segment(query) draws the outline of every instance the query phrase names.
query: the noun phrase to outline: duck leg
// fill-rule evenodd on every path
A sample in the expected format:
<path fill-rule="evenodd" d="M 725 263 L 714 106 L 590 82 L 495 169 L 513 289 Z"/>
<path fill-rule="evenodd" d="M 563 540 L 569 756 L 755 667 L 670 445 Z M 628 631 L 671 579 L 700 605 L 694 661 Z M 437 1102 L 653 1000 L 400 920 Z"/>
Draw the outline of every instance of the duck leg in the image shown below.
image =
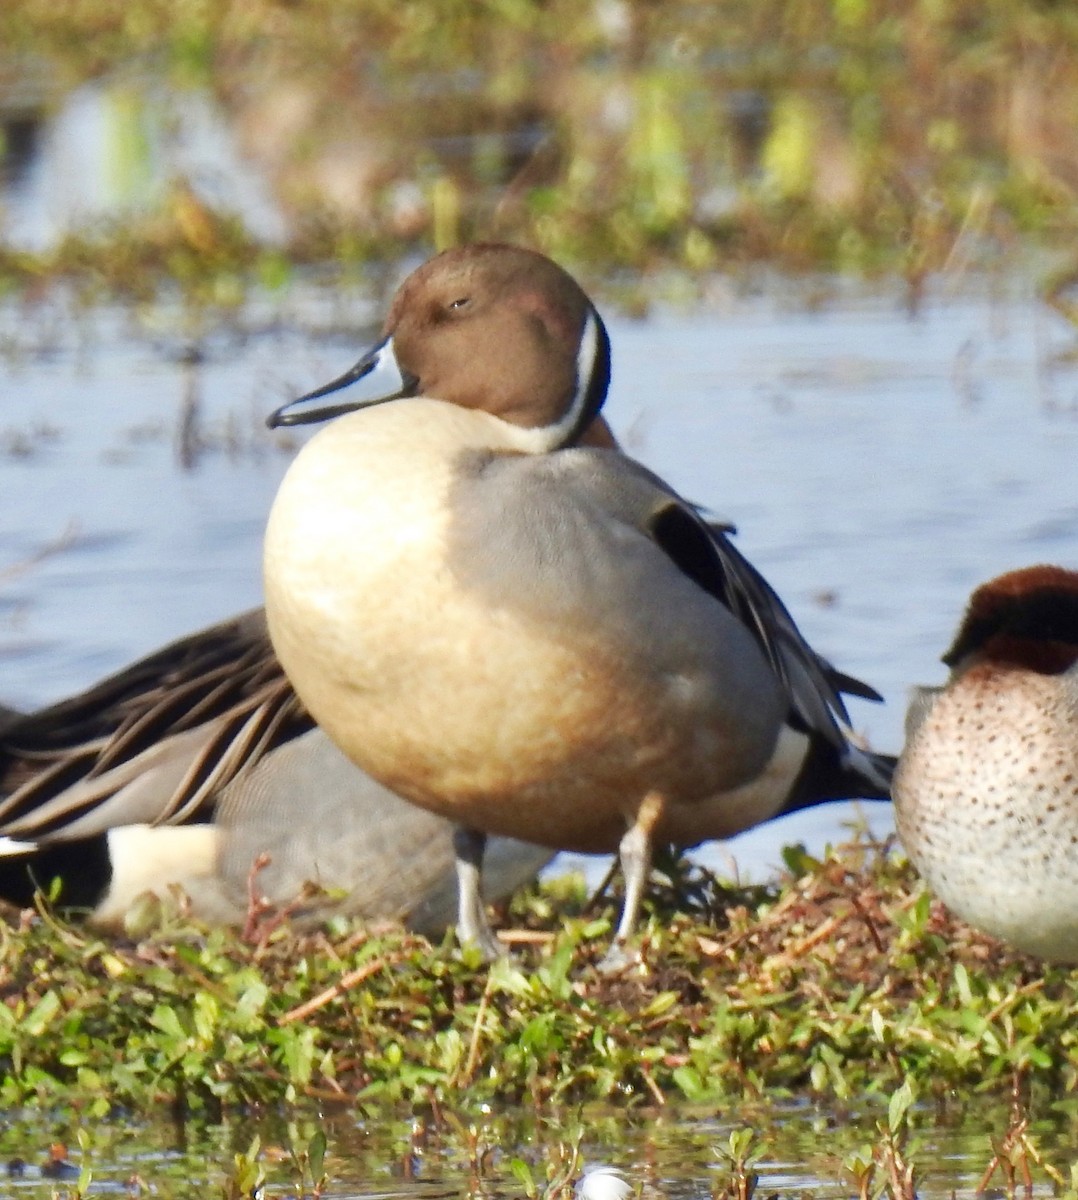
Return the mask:
<path fill-rule="evenodd" d="M 614 972 L 631 964 L 637 956 L 628 952 L 627 945 L 635 930 L 650 873 L 655 829 L 662 817 L 665 807 L 665 799 L 657 793 L 649 793 L 637 812 L 635 820 L 621 840 L 619 846 L 619 858 L 625 885 L 625 895 L 621 914 L 613 942 L 598 967 L 603 972 Z"/>
<path fill-rule="evenodd" d="M 457 826 L 453 837 L 458 885 L 458 910 L 457 937 L 462 946 L 473 945 L 478 947 L 486 961 L 492 961 L 507 953 L 495 936 L 487 920 L 481 889 L 482 864 L 487 840 L 486 834 L 465 826 Z"/>

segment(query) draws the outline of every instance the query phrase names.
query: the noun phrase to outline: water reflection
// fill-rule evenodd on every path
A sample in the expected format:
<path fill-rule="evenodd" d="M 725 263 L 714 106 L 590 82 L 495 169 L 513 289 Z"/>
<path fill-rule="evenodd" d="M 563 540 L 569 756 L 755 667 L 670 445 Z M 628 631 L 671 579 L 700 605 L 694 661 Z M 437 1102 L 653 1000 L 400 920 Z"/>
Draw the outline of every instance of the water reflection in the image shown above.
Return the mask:
<path fill-rule="evenodd" d="M 199 202 L 218 212 L 240 215 L 249 232 L 263 242 L 280 242 L 286 234 L 285 217 L 260 173 L 245 163 L 231 131 L 207 93 L 200 90 L 179 91 L 148 79 L 115 77 L 82 85 L 64 98 L 53 116 L 27 110 L 21 119 L 27 135 L 7 140 L 7 173 L 0 197 L 0 238 L 19 250 L 45 251 L 70 234 L 91 232 L 97 227 L 158 212 L 188 188 Z M 6 128 L 19 129 L 18 116 L 9 111 Z"/>
<path fill-rule="evenodd" d="M 823 5 L 809 17 L 798 4 L 718 6 L 593 0 L 585 4 L 521 5 L 479 10 L 363 5 L 313 21 L 304 6 L 256 3 L 235 20 L 210 20 L 199 7 L 178 9 L 166 28 L 137 5 L 118 23 L 104 6 L 59 11 L 16 4 L 12 44 L 0 46 L 0 122 L 8 121 L 8 172 L 26 185 L 1 195 L 21 244 L 43 245 L 39 212 L 49 193 L 32 182 L 36 141 L 61 200 L 50 235 L 75 205 L 70 181 L 86 180 L 84 212 L 96 221 L 106 200 L 117 217 L 146 201 L 167 207 L 171 187 L 223 205 L 269 238 L 304 225 L 341 235 L 358 256 L 403 239 L 440 243 L 495 234 L 527 239 L 571 257 L 640 265 L 662 258 L 697 272 L 731 252 L 742 261 L 824 262 L 858 270 L 889 263 L 915 281 L 931 269 L 995 262 L 1014 242 L 1013 229 L 1067 230 L 1077 157 L 1071 113 L 1078 81 L 1066 5 L 1006 6 L 991 20 L 970 0 L 955 4 L 943 21 L 932 5 L 876 10 L 864 2 Z M 153 222 L 129 232 L 155 246 Z M 23 79 L 46 81 L 27 105 Z M 30 63 L 13 55 L 29 45 L 41 58 Z"/>
<path fill-rule="evenodd" d="M 632 219 L 612 235 L 632 241 L 647 233 L 691 238 L 694 226 L 720 233 L 750 205 L 807 196 L 826 209 L 845 210 L 860 198 L 863 170 L 837 99 L 796 82 L 779 90 L 749 82 L 767 68 L 756 51 L 690 55 L 685 47 L 651 57 L 637 15 L 618 5 L 623 20 L 600 20 L 606 52 L 579 56 L 565 46 L 529 44 L 514 60 L 449 64 L 432 57 L 411 71 L 394 65 L 369 46 L 337 76 L 322 69 L 300 74 L 238 67 L 207 86 L 178 86 L 152 65 L 136 62 L 56 96 L 48 62 L 0 64 L 0 245 L 43 253 L 66 237 L 122 228 L 133 219 L 153 238 L 153 220 L 165 217 L 184 225 L 186 196 L 213 213 L 237 218 L 260 243 L 278 244 L 325 218 L 344 223 L 362 239 L 426 237 L 445 245 L 470 228 L 489 234 L 531 221 L 564 224 L 567 237 L 586 213 L 602 212 L 619 195 Z"/>
<path fill-rule="evenodd" d="M 731 1135 L 747 1141 L 756 1196 L 846 1198 L 858 1188 L 850 1164 L 857 1154 L 879 1145 L 886 1105 L 865 1103 L 846 1109 L 799 1103 L 768 1105 L 742 1099 L 717 1111 L 681 1106 L 646 1111 L 598 1106 L 566 1113 L 431 1112 L 390 1112 L 367 1118 L 360 1109 L 323 1112 L 300 1109 L 291 1115 L 238 1116 L 223 1124 L 150 1118 L 148 1114 L 116 1114 L 85 1129 L 86 1146 L 76 1145 L 77 1128 L 58 1118 L 13 1114 L 0 1133 L 0 1155 L 6 1163 L 24 1162 L 21 1174 L 8 1169 L 8 1193 L 39 1192 L 50 1145 L 63 1146 L 76 1169 L 90 1161 L 95 1189 L 137 1195 L 158 1192 L 177 1197 L 232 1194 L 227 1184 L 237 1176 L 237 1155 L 246 1155 L 258 1137 L 258 1165 L 272 1194 L 311 1189 L 301 1162 L 319 1133 L 327 1137 L 325 1196 L 424 1200 L 461 1195 L 519 1196 L 523 1190 L 510 1162 L 521 1159 L 540 1188 L 571 1157 L 570 1148 L 578 1143 L 583 1164 L 614 1166 L 651 1200 L 728 1195 L 737 1168 L 731 1161 Z M 918 1195 L 927 1198 L 972 1194 L 987 1172 L 993 1153 L 990 1137 L 998 1143 L 1009 1126 L 1005 1107 L 989 1104 L 916 1115 L 907 1154 L 916 1167 Z M 1049 1165 L 1065 1172 L 1072 1151 L 1073 1121 L 1049 1111 L 1030 1126 L 1038 1151 Z M 1034 1163 L 1034 1195 L 1053 1194 L 1049 1177 Z M 998 1172 L 990 1182 L 1002 1186 Z"/>

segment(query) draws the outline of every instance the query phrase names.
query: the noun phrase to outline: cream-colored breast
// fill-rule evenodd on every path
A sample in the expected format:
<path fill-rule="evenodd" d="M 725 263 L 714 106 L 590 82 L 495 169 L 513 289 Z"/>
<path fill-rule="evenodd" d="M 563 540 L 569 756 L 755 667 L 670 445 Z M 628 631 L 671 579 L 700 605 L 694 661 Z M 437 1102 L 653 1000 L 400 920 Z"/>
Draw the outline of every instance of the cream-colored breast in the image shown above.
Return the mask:
<path fill-rule="evenodd" d="M 484 615 L 467 611 L 444 566 L 454 456 L 469 444 L 469 432 L 485 423 L 483 416 L 427 401 L 417 400 L 386 405 L 338 419 L 309 442 L 286 475 L 273 506 L 267 527 L 264 563 L 268 625 L 277 654 L 304 701 L 332 735 L 368 707 L 389 712 L 406 695 L 411 703 L 424 696 L 415 686 L 483 641 Z M 347 750 L 353 736 L 334 738 Z"/>
<path fill-rule="evenodd" d="M 768 761 L 777 735 L 779 699 L 765 691 L 758 724 L 714 702 L 714 679 L 652 670 L 644 647 L 620 645 L 603 620 L 603 609 L 621 598 L 597 595 L 564 624 L 538 621 L 525 604 L 492 604 L 482 590 L 463 585 L 450 560 L 452 506 L 469 453 L 515 450 L 515 432 L 495 418 L 427 400 L 400 401 L 342 418 L 313 439 L 297 458 L 278 494 L 267 530 L 265 560 L 267 617 L 275 648 L 298 693 L 318 721 L 349 757 L 393 789 L 425 806 L 483 829 L 552 845 L 587 850 L 613 849 L 644 794 L 655 789 L 688 803 L 742 785 Z M 749 671 L 765 670 L 756 650 L 750 646 Z M 626 605 L 647 603 L 647 597 L 631 596 Z M 575 564 L 564 563 L 568 586 Z"/>
<path fill-rule="evenodd" d="M 1078 960 L 1078 766 L 1078 717 L 1059 678 L 983 663 L 965 673 L 939 695 L 905 746 L 894 780 L 896 823 L 907 852 L 934 892 L 957 913 L 971 923 L 1026 950 L 1046 957 Z"/>

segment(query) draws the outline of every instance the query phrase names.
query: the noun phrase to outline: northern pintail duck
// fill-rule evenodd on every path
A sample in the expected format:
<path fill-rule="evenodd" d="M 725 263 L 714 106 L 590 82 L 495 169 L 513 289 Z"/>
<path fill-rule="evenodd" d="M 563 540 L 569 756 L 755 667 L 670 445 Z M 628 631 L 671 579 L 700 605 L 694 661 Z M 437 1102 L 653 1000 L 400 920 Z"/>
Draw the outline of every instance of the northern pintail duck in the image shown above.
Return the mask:
<path fill-rule="evenodd" d="M 0 740 L 0 896 L 19 904 L 29 903 L 35 888 L 62 877 L 61 904 L 89 909 L 96 925 L 118 927 L 135 901 L 149 891 L 167 900 L 173 888 L 183 889 L 196 916 L 215 923 L 243 923 L 252 891 L 306 923 L 338 912 L 369 918 L 403 919 L 418 931 L 434 935 L 452 923 L 455 913 L 453 829 L 448 822 L 401 800 L 348 761 L 304 712 L 272 653 L 261 609 L 182 639 L 72 699 L 25 716 L 5 710 Z M 500 838 L 490 896 L 499 899 L 533 877 L 551 856 L 550 850 Z M 253 864 L 265 854 L 269 861 L 252 876 Z"/>
<path fill-rule="evenodd" d="M 305 706 L 347 756 L 403 797 L 459 823 L 460 936 L 491 955 L 498 951 L 477 898 L 486 833 L 582 852 L 620 851 L 627 893 L 609 961 L 617 962 L 635 924 L 656 840 L 686 846 L 736 833 L 786 809 L 828 797 L 886 797 L 893 760 L 864 752 L 851 742 L 840 690 L 876 694 L 832 669 L 807 645 L 781 601 L 728 539 L 654 474 L 616 450 L 578 444 L 603 404 L 610 376 L 609 342 L 600 314 L 571 277 L 542 255 L 503 245 L 478 245 L 442 253 L 414 272 L 396 293 L 379 343 L 342 377 L 275 412 L 271 426 L 335 420 L 302 448 L 278 491 L 265 536 L 265 586 L 269 629 L 277 654 Z"/>
<path fill-rule="evenodd" d="M 910 858 L 935 894 L 967 922 L 1031 954 L 1062 961 L 1078 961 L 1078 573 L 1053 566 L 1036 566 L 1004 574 L 975 589 L 952 646 L 942 658 L 952 672 L 945 687 L 920 689 L 909 708 L 906 743 L 893 781 L 897 829 Z"/>

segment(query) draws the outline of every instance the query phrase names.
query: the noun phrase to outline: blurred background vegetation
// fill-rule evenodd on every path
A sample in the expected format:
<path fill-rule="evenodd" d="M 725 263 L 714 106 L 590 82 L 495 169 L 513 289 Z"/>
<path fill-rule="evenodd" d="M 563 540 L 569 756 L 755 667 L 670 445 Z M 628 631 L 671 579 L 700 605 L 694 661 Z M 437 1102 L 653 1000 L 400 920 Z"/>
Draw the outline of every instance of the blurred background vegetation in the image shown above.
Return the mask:
<path fill-rule="evenodd" d="M 296 263 L 333 262 L 340 269 L 480 238 L 515 240 L 544 250 L 587 277 L 675 271 L 690 279 L 765 262 L 789 270 L 898 275 L 915 293 L 930 273 L 1033 263 L 1050 294 L 1070 275 L 1078 215 L 1078 5 L 1066 0 L 21 0 L 7 0 L 0 13 L 0 147 L 9 190 L 32 167 L 57 113 L 81 89 L 93 88 L 109 113 L 103 147 L 113 182 L 145 193 L 146 203 L 60 226 L 49 241 L 28 245 L 7 236 L 0 192 L 0 284 L 11 289 L 62 275 L 110 292 L 146 292 L 165 278 L 221 296 L 286 279 Z M 277 223 L 269 233 L 254 227 L 242 203 L 220 201 L 195 172 L 151 165 L 186 109 L 209 100 L 239 162 L 265 182 Z"/>

